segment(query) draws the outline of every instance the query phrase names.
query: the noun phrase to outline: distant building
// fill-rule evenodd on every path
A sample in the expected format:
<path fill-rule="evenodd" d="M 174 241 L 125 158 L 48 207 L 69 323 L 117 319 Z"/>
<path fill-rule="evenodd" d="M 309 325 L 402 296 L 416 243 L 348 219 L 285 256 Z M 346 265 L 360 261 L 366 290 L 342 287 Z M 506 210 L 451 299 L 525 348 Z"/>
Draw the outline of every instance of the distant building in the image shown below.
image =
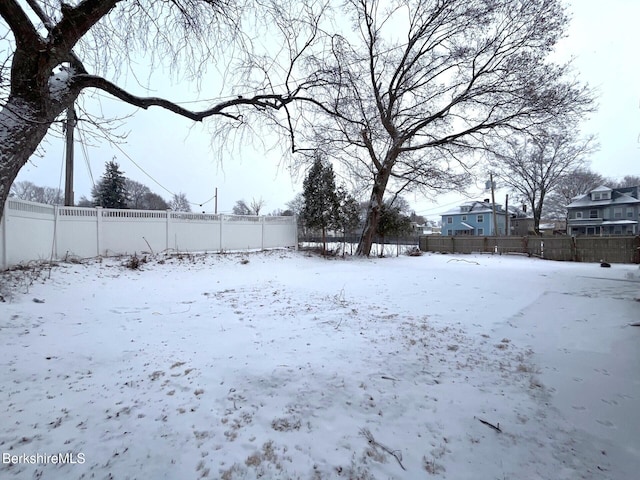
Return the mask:
<path fill-rule="evenodd" d="M 567 231 L 567 226 L 565 220 L 551 220 L 547 221 L 541 221 L 539 228 L 540 235 L 548 236 L 553 235 L 566 235 Z"/>
<path fill-rule="evenodd" d="M 526 213 L 526 207 L 522 210 L 509 207 L 509 211 L 511 215 L 510 220 L 510 235 L 515 236 L 524 236 L 535 235 L 534 220 L 532 216 Z"/>
<path fill-rule="evenodd" d="M 583 235 L 635 235 L 639 233 L 638 222 L 640 211 L 639 186 L 620 188 L 612 188 L 602 185 L 582 196 L 576 198 L 567 206 L 568 216 L 567 233 L 572 236 Z"/>
<path fill-rule="evenodd" d="M 472 236 L 492 236 L 496 230 L 498 236 L 505 235 L 507 212 L 501 204 L 495 204 L 495 215 L 498 229 L 494 229 L 493 210 L 493 205 L 488 199 L 483 201 L 470 201 L 442 214 L 442 221 L 441 234 L 447 236 L 467 235 Z M 524 236 L 530 234 L 533 230 L 533 220 L 525 211 L 510 206 L 508 210 L 510 235 Z"/>
<path fill-rule="evenodd" d="M 439 235 L 441 230 L 440 226 L 436 222 L 428 221 L 426 223 L 420 224 L 416 222 L 412 222 L 412 231 L 420 235 Z"/>

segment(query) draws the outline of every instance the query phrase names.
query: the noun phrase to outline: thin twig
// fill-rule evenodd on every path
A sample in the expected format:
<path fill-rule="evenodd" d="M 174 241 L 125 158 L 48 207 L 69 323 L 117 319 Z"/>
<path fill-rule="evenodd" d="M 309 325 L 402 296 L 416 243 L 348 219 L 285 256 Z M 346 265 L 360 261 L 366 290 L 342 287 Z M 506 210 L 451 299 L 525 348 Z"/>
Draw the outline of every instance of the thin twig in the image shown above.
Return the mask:
<path fill-rule="evenodd" d="M 491 424 L 491 423 L 479 418 L 478 419 L 479 421 L 484 424 L 492 428 L 498 432 L 502 433 L 502 431 L 500 428 L 500 426 L 498 422 L 497 425 L 495 425 Z"/>
<path fill-rule="evenodd" d="M 451 259 L 446 263 L 455 262 L 463 262 L 471 264 L 480 265 L 478 262 L 465 260 L 466 259 Z"/>
<path fill-rule="evenodd" d="M 145 237 L 144 236 L 142 237 L 148 246 L 150 250 L 152 255 L 154 254 L 153 250 L 151 246 Z"/>
<path fill-rule="evenodd" d="M 359 431 L 367 439 L 369 443 L 380 448 L 395 458 L 402 469 L 406 471 L 406 469 L 401 462 L 402 458 L 402 453 L 398 450 L 393 450 L 386 446 L 381 444 L 375 440 L 369 429 L 364 428 Z"/>

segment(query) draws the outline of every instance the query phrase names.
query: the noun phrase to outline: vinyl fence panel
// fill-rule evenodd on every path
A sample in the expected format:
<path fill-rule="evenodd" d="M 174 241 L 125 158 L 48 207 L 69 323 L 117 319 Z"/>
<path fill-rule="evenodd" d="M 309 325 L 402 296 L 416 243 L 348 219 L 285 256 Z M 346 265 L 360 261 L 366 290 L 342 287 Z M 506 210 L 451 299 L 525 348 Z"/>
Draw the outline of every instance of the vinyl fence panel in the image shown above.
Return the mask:
<path fill-rule="evenodd" d="M 37 260 L 62 259 L 70 256 L 82 258 L 171 250 L 186 252 L 210 252 L 290 247 L 297 247 L 297 230 L 296 217 L 269 217 L 218 215 L 180 212 L 51 206 L 9 198 L 6 204 L 4 215 L 0 222 L 0 268 L 4 269 L 22 262 Z"/>

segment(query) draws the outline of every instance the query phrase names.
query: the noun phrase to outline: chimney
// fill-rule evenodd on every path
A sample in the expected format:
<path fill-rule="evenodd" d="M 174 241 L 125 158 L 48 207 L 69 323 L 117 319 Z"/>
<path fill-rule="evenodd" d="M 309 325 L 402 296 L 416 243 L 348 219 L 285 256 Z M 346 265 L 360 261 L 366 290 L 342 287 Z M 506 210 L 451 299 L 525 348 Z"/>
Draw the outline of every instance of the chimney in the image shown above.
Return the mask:
<path fill-rule="evenodd" d="M 488 199 L 484 199 L 484 203 L 489 204 L 490 202 L 490 200 Z"/>
<path fill-rule="evenodd" d="M 527 211 L 527 205 L 525 204 L 523 204 L 522 207 L 523 212 L 526 213 Z"/>

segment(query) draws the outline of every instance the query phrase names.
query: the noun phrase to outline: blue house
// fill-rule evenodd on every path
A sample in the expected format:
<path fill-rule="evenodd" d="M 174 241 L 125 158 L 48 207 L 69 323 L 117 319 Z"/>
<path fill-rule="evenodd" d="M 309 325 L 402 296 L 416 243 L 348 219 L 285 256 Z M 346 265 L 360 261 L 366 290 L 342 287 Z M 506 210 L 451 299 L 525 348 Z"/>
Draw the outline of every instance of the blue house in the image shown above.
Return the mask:
<path fill-rule="evenodd" d="M 456 236 L 460 235 L 475 236 L 490 236 L 495 234 L 493 219 L 493 207 L 489 200 L 481 201 L 476 201 L 468 202 L 457 207 L 442 214 L 442 227 L 441 234 L 447 236 Z M 495 204 L 497 227 L 497 235 L 505 235 L 505 226 L 506 212 L 501 205 Z"/>

